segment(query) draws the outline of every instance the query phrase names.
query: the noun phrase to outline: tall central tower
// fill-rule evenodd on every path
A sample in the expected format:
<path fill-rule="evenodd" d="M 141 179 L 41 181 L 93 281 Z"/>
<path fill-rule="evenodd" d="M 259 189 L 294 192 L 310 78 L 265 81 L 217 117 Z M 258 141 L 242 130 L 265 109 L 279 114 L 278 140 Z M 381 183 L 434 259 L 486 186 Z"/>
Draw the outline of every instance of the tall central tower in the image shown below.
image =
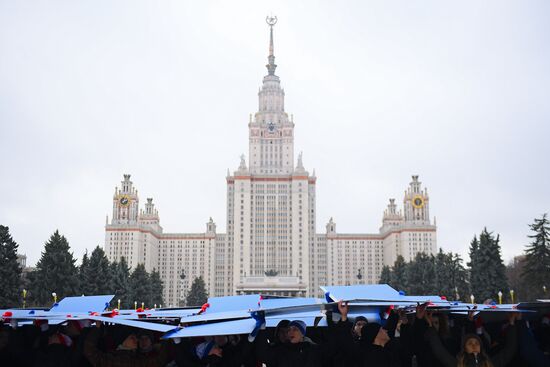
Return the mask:
<path fill-rule="evenodd" d="M 270 26 L 270 37 L 268 63 L 267 65 L 268 73 L 263 79 L 263 84 L 258 94 L 259 100 L 259 109 L 249 123 L 249 151 L 250 173 L 266 175 L 289 174 L 293 173 L 293 135 L 294 123 L 288 118 L 288 114 L 284 110 L 284 91 L 281 87 L 279 78 L 275 73 L 276 67 L 275 63 L 273 36 L 273 27 L 276 22 L 276 18 L 267 18 Z"/>
<path fill-rule="evenodd" d="M 227 244 L 222 259 L 230 269 L 228 276 L 231 280 L 224 285 L 234 294 L 258 293 L 282 295 L 305 296 L 310 286 L 310 252 L 315 240 L 315 179 L 303 168 L 301 153 L 295 167 L 294 160 L 293 123 L 284 109 L 284 91 L 281 87 L 279 78 L 275 73 L 276 66 L 274 53 L 273 28 L 277 20 L 274 16 L 266 19 L 270 29 L 268 65 L 259 94 L 259 109 L 249 121 L 249 168 L 243 155 L 239 167 L 233 174 L 227 176 Z M 225 283 L 220 279 L 217 284 Z"/>

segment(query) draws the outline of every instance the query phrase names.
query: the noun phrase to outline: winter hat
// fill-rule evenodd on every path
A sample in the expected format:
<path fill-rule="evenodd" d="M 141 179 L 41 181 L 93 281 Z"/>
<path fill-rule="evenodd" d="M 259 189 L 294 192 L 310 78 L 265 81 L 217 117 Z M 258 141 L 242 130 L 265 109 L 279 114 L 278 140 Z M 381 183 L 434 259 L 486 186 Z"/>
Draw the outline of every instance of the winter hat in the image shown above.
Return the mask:
<path fill-rule="evenodd" d="M 279 322 L 276 327 L 273 336 L 274 334 L 274 341 L 278 342 L 277 337 L 278 339 L 278 334 L 280 329 L 285 329 L 289 327 L 290 321 L 285 319 Z"/>
<path fill-rule="evenodd" d="M 354 325 L 361 321 L 366 322 L 364 323 L 368 323 L 368 321 L 366 317 L 362 316 L 357 316 L 354 320 Z"/>
<path fill-rule="evenodd" d="M 195 353 L 198 357 L 199 359 L 203 359 L 207 357 L 214 346 L 214 341 L 212 340 L 213 341 L 209 341 L 198 344 L 195 348 Z"/>
<path fill-rule="evenodd" d="M 304 321 L 300 320 L 292 320 L 288 325 L 289 328 L 293 326 L 299 329 L 302 335 L 306 336 L 306 327 L 307 327 Z"/>
<path fill-rule="evenodd" d="M 284 320 L 282 320 L 278 323 L 276 327 L 277 329 L 280 328 L 288 328 L 289 324 L 290 324 L 290 320 L 282 319 Z"/>
<path fill-rule="evenodd" d="M 368 344 L 372 344 L 374 341 L 381 327 L 382 326 L 378 323 L 368 323 L 362 328 L 361 333 L 361 338 L 364 342 Z"/>

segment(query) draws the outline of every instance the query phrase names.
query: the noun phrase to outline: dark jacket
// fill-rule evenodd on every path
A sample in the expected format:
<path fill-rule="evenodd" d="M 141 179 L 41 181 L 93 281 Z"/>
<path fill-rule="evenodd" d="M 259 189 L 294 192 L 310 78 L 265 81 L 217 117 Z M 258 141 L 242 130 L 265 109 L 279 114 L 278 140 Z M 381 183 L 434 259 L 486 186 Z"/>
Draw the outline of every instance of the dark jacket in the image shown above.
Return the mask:
<path fill-rule="evenodd" d="M 281 343 L 270 345 L 267 341 L 267 335 L 265 330 L 260 331 L 255 342 L 255 349 L 258 359 L 270 367 L 293 367 L 324 366 L 332 363 L 337 355 L 338 348 L 344 340 L 351 339 L 350 328 L 351 323 L 347 322 L 339 322 L 328 326 L 326 333 L 326 340 L 319 344 L 316 344 L 307 338 L 303 342 L 294 344 L 290 343 Z"/>
<path fill-rule="evenodd" d="M 100 332 L 99 328 L 95 328 L 90 331 L 85 340 L 84 349 L 84 354 L 92 366 L 97 367 L 128 367 L 132 366 L 139 367 L 164 367 L 168 361 L 166 348 L 161 348 L 159 355 L 151 356 L 145 356 L 134 351 L 120 350 L 108 353 L 102 351 L 97 348 Z"/>
<path fill-rule="evenodd" d="M 506 345 L 499 353 L 489 358 L 494 367 L 503 367 L 507 366 L 514 356 L 517 349 L 517 326 L 509 326 L 506 335 Z M 443 346 L 434 328 L 428 328 L 426 334 L 426 338 L 436 358 L 446 367 L 456 367 L 458 364 L 458 359 L 450 354 Z M 464 358 L 466 366 L 471 367 L 478 366 L 482 361 L 483 356 L 476 357 L 465 353 Z"/>
<path fill-rule="evenodd" d="M 384 347 L 372 344 L 367 346 L 366 344 L 362 346 L 363 349 L 360 354 L 361 356 L 359 366 L 370 367 L 397 367 L 401 366 L 400 356 L 398 344 L 395 340 L 390 340 Z"/>
<path fill-rule="evenodd" d="M 550 356 L 543 353 L 543 351 L 538 348 L 535 338 L 531 331 L 527 327 L 524 322 L 520 322 L 518 326 L 519 330 L 519 348 L 521 356 L 530 366 L 537 367 L 545 367 L 550 366 Z"/>
<path fill-rule="evenodd" d="M 428 330 L 429 326 L 425 319 L 415 318 L 411 329 L 412 335 L 411 341 L 412 353 L 417 357 L 417 363 L 419 367 L 442 367 L 444 366 L 435 356 L 425 338 L 426 331 Z M 444 338 L 438 333 L 437 335 L 440 339 L 443 346 L 451 355 L 456 355 L 459 351 L 461 344 L 450 335 Z M 475 334 L 475 329 L 471 332 Z"/>
<path fill-rule="evenodd" d="M 51 344 L 38 353 L 37 357 L 33 366 L 36 367 L 69 367 L 74 366 L 71 350 L 70 348 L 61 344 Z"/>
<path fill-rule="evenodd" d="M 388 331 L 388 335 L 392 339 L 383 347 L 366 342 L 364 335 L 360 338 L 354 341 L 351 335 L 351 322 L 346 333 L 339 330 L 336 344 L 338 351 L 337 358 L 335 358 L 335 365 L 345 367 L 357 366 L 358 367 L 362 366 L 375 367 L 379 366 L 384 367 L 402 367 L 401 361 L 404 355 L 399 338 L 395 339 L 395 330 L 398 320 L 398 315 L 392 312 L 384 327 Z"/>
<path fill-rule="evenodd" d="M 307 341 L 295 344 L 289 343 L 285 343 L 264 347 L 259 347 L 259 354 L 260 360 L 264 362 L 271 367 L 316 367 L 322 365 L 323 357 L 323 349 L 320 349 L 318 345 Z"/>

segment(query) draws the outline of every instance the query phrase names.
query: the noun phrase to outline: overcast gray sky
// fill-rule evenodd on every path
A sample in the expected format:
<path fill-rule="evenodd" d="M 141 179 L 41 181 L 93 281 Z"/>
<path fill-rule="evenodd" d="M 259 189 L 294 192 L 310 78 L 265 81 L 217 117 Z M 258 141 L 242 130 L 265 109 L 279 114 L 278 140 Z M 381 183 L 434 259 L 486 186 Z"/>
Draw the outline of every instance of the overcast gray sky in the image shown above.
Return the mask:
<path fill-rule="evenodd" d="M 505 260 L 520 253 L 527 242 L 528 224 L 550 209 L 549 172 L 550 2 L 546 1 L 214 1 L 0 1 L 0 224 L 7 225 L 31 266 L 39 259 L 44 243 L 57 228 L 67 237 L 77 257 L 104 241 L 105 215 L 111 216 L 112 196 L 124 173 L 130 173 L 142 201 L 153 196 L 166 232 L 202 232 L 210 215 L 225 232 L 226 169 L 236 170 L 241 153 L 248 154 L 248 115 L 257 111 L 257 92 L 266 69 L 269 36 L 264 16 L 271 13 L 279 16 L 274 35 L 277 70 L 286 92 L 286 111 L 295 115 L 295 153 L 303 151 L 305 168 L 317 174 L 318 230 L 321 234 L 328 219 L 333 216 L 339 232 L 377 232 L 388 198 L 395 197 L 400 204 L 412 174 L 418 174 L 430 193 L 431 216 L 437 216 L 439 247 L 466 255 L 470 239 L 485 227 L 500 235 Z"/>

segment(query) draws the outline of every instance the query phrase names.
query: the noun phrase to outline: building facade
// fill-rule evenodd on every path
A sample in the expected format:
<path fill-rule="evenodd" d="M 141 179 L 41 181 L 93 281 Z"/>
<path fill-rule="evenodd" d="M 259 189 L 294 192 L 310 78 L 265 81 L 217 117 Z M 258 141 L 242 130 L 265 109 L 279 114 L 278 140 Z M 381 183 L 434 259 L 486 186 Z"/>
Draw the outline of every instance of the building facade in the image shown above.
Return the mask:
<path fill-rule="evenodd" d="M 163 281 L 165 304 L 174 306 L 182 304 L 194 278 L 202 276 L 211 296 L 258 293 L 293 296 L 317 296 L 321 285 L 376 284 L 383 265 L 392 265 L 399 254 L 409 261 L 419 252 L 435 254 L 437 248 L 435 219 L 433 225 L 429 217 L 429 195 L 417 177 L 413 176 L 403 200 L 403 211 L 399 211 L 394 199 L 390 199 L 379 232 L 374 234 L 363 233 L 345 234 L 336 232 L 336 223 L 330 219 L 323 234 L 316 234 L 316 175 L 304 169 L 301 153 L 295 161 L 294 148 L 294 121 L 284 109 L 285 92 L 276 73 L 273 37 L 274 18 L 269 18 L 270 34 L 267 72 L 258 95 L 259 107 L 248 123 L 249 145 L 248 166 L 244 155 L 236 171 L 226 175 L 227 194 L 226 233 L 217 233 L 212 217 L 206 224 L 205 233 L 164 233 L 153 199 L 149 198 L 140 211 L 138 191 L 134 187 L 129 175 L 125 174 L 120 187 L 115 188 L 111 220 L 106 222 L 105 250 L 110 262 L 125 257 L 131 268 L 142 262 L 148 271 L 158 270 Z"/>

